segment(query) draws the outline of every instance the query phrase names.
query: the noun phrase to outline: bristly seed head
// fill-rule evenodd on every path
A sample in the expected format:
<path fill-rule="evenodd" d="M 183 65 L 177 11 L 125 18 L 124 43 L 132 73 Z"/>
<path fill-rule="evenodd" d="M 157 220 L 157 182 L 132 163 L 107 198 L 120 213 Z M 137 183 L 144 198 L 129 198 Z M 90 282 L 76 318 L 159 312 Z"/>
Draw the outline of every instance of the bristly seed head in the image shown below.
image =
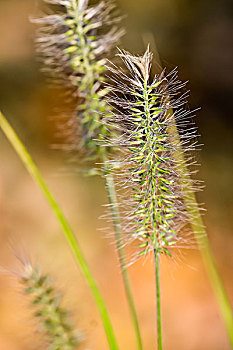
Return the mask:
<path fill-rule="evenodd" d="M 123 34 L 123 30 L 117 29 L 117 24 L 120 20 L 119 16 L 115 16 L 115 4 L 111 1 L 104 1 L 92 6 L 88 6 L 88 0 L 43 0 L 52 5 L 56 5 L 53 14 L 47 15 L 33 21 L 39 25 L 37 32 L 37 51 L 40 57 L 42 57 L 44 70 L 52 78 L 60 84 L 67 87 L 67 103 L 71 98 L 76 105 L 69 115 L 69 124 L 70 132 L 65 131 L 67 136 L 68 150 L 77 149 L 82 153 L 84 157 L 98 159 L 100 154 L 107 149 L 100 146 L 100 142 L 105 136 L 109 134 L 108 128 L 100 122 L 103 113 L 109 112 L 110 106 L 105 102 L 104 98 L 108 92 L 107 88 L 102 86 L 105 79 L 105 66 L 107 53 L 112 49 Z"/>
<path fill-rule="evenodd" d="M 21 280 L 25 288 L 25 293 L 30 295 L 32 300 L 32 304 L 35 310 L 35 315 L 40 322 L 40 326 L 42 326 L 42 330 L 45 334 L 49 345 L 48 350 L 74 350 L 81 342 L 81 335 L 76 331 L 74 331 L 71 325 L 68 321 L 68 313 L 65 309 L 61 307 L 60 302 L 61 302 L 60 297 L 56 294 L 50 278 L 48 275 L 43 275 L 38 268 L 34 267 L 31 264 L 27 263 L 23 265 L 24 269 L 21 273 Z"/>
<path fill-rule="evenodd" d="M 171 255 L 170 248 L 185 245 L 187 241 L 188 231 L 186 236 L 179 234 L 184 230 L 188 220 L 184 203 L 182 199 L 183 174 L 179 173 L 179 166 L 174 155 L 178 147 L 182 147 L 185 153 L 193 149 L 195 142 L 189 142 L 196 135 L 186 128 L 182 129 L 184 125 L 192 125 L 190 111 L 185 110 L 183 106 L 186 102 L 186 93 L 182 95 L 178 91 L 185 85 L 177 79 L 176 69 L 165 77 L 165 71 L 151 79 L 151 69 L 152 55 L 148 48 L 142 57 L 133 56 L 125 51 L 119 51 L 119 55 L 125 64 L 127 71 L 120 69 L 112 64 L 109 68 L 112 74 L 111 96 L 108 100 L 114 111 L 106 117 L 105 122 L 118 130 L 119 136 L 112 144 L 120 150 L 119 160 L 120 168 L 117 175 L 121 186 L 127 192 L 124 198 L 119 200 L 122 204 L 122 215 L 125 220 L 124 230 L 134 239 L 140 240 L 138 255 L 144 255 L 151 250 Z M 178 143 L 168 130 L 174 126 L 174 120 L 180 128 L 180 139 Z"/>

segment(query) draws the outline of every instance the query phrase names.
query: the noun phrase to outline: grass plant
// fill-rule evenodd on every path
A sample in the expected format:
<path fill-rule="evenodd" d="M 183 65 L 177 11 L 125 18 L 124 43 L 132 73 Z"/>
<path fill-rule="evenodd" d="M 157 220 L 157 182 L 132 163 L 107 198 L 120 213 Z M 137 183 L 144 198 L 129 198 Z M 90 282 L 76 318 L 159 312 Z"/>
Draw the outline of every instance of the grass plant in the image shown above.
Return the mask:
<path fill-rule="evenodd" d="M 192 168 L 195 164 L 191 153 L 197 147 L 195 128 L 191 119 L 192 113 L 184 108 L 188 94 L 179 92 L 185 85 L 178 80 L 176 69 L 167 75 L 163 72 L 151 78 L 151 67 L 152 55 L 148 48 L 143 57 L 134 56 L 125 51 L 119 53 L 126 67 L 126 71 L 111 64 L 109 69 L 113 75 L 112 82 L 112 97 L 108 100 L 115 111 L 104 120 L 119 132 L 119 136 L 111 144 L 121 150 L 118 161 L 120 167 L 118 176 L 121 186 L 125 188 L 126 194 L 122 204 L 122 214 L 125 221 L 126 241 L 139 240 L 139 251 L 136 257 L 154 252 L 156 276 L 158 349 L 162 350 L 162 337 L 160 291 L 159 262 L 161 253 L 172 257 L 171 248 L 176 247 L 188 247 L 191 242 L 190 229 L 194 232 L 214 288 L 230 338 L 232 337 L 232 316 L 230 304 L 226 295 L 213 258 L 194 193 L 199 187 L 198 182 L 191 180 L 187 162 Z"/>

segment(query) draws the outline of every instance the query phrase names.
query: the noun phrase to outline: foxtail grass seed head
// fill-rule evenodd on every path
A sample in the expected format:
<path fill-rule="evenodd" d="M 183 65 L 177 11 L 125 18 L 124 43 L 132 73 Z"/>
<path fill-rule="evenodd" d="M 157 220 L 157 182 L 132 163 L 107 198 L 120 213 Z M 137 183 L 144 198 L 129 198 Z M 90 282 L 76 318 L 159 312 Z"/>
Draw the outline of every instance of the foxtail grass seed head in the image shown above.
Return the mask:
<path fill-rule="evenodd" d="M 115 45 L 123 34 L 123 30 L 119 30 L 117 26 L 120 19 L 116 13 L 114 1 L 101 1 L 95 5 L 89 6 L 88 0 L 43 0 L 50 5 L 49 10 L 50 15 L 45 15 L 40 18 L 32 21 L 38 24 L 37 37 L 37 51 L 39 56 L 43 61 L 43 69 L 52 79 L 56 81 L 62 86 L 66 86 L 67 101 L 72 100 L 75 104 L 74 110 L 71 111 L 72 119 L 68 118 L 68 125 L 63 126 L 63 132 L 64 127 L 70 129 L 69 133 L 66 129 L 68 149 L 78 149 L 82 153 L 84 157 L 98 159 L 99 155 L 107 148 L 100 147 L 100 140 L 110 134 L 107 127 L 100 121 L 102 114 L 109 112 L 110 106 L 106 103 L 104 98 L 108 92 L 108 88 L 104 87 L 106 58 L 111 50 Z M 63 114 L 68 114 L 65 110 Z"/>
<path fill-rule="evenodd" d="M 75 350 L 81 342 L 80 332 L 74 331 L 68 319 L 68 313 L 65 309 L 61 307 L 61 298 L 56 293 L 49 275 L 43 275 L 37 267 L 33 267 L 29 262 L 23 265 L 23 270 L 21 273 L 21 281 L 25 288 L 25 293 L 31 296 L 32 304 L 35 311 L 35 315 L 39 321 L 40 328 L 45 335 L 49 344 L 47 350 Z"/>
<path fill-rule="evenodd" d="M 186 185 L 185 174 L 180 171 L 180 164 L 176 158 L 177 148 L 182 147 L 183 152 L 188 154 L 195 148 L 196 138 L 195 128 L 191 120 L 191 112 L 185 109 L 187 93 L 179 93 L 184 84 L 177 79 L 177 71 L 175 70 L 166 75 L 164 70 L 160 75 L 151 76 L 151 69 L 152 55 L 148 48 L 142 57 L 134 56 L 125 51 L 119 51 L 119 55 L 124 63 L 127 70 L 121 69 L 111 64 L 109 68 L 112 74 L 111 95 L 109 102 L 114 111 L 106 117 L 105 122 L 117 130 L 119 135 L 111 144 L 120 150 L 119 157 L 119 168 L 116 174 L 119 181 L 119 186 L 125 190 L 118 202 L 122 202 L 122 217 L 125 222 L 124 227 L 127 239 L 139 240 L 139 251 L 136 256 L 144 255 L 152 250 L 171 256 L 171 247 L 184 247 L 189 241 L 190 230 L 185 230 L 189 220 L 183 198 L 183 189 Z M 179 128 L 180 140 L 170 132 L 175 125 Z M 193 163 L 191 156 L 186 156 L 185 160 Z M 194 182 L 191 191 L 196 187 Z"/>

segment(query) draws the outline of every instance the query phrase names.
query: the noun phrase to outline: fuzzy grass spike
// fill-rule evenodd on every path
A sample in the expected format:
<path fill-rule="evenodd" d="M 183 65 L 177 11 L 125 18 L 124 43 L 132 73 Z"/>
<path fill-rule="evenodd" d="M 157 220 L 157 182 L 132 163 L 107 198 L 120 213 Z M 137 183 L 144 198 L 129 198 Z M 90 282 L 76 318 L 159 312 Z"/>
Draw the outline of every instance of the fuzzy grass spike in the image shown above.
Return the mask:
<path fill-rule="evenodd" d="M 185 152 L 190 152 L 196 145 L 196 141 L 192 142 L 195 137 L 194 128 L 190 120 L 191 114 L 182 107 L 186 101 L 186 94 L 178 96 L 179 90 L 185 85 L 178 81 L 176 70 L 165 76 L 165 72 L 151 79 L 151 65 L 152 55 L 148 49 L 143 57 L 135 57 L 124 51 L 120 51 L 120 55 L 128 70 L 128 74 L 113 65 L 109 68 L 113 74 L 113 80 L 115 84 L 112 88 L 112 96 L 109 100 L 111 105 L 114 109 L 114 117 L 110 114 L 108 118 L 108 123 L 120 132 L 120 136 L 114 141 L 114 146 L 120 148 L 122 152 L 119 158 L 121 177 L 120 184 L 126 189 L 127 195 L 124 203 L 126 221 L 125 230 L 131 234 L 131 239 L 139 240 L 140 255 L 144 255 L 151 251 L 171 255 L 171 247 L 184 247 L 189 240 L 186 226 L 188 219 L 182 197 L 182 189 L 180 185 L 183 176 L 178 171 L 178 165 L 173 156 L 175 146 L 167 130 L 172 120 L 171 118 L 167 118 L 167 111 L 173 107 L 178 125 L 185 125 L 191 123 L 191 128 L 180 134 Z M 187 235 L 180 235 L 181 231 L 186 231 Z M 193 183 L 193 189 L 198 189 L 197 185 Z"/>
<path fill-rule="evenodd" d="M 30 264 L 25 264 L 21 277 L 21 281 L 24 286 L 25 293 L 31 296 L 32 305 L 35 310 L 34 314 L 39 321 L 41 330 L 45 335 L 49 344 L 47 348 L 49 350 L 75 350 L 81 342 L 80 334 L 76 331 L 74 331 L 68 319 L 68 313 L 61 305 L 61 298 L 56 292 L 49 276 L 42 274 L 38 268 L 34 267 Z"/>
<path fill-rule="evenodd" d="M 68 105 L 71 101 L 76 105 L 74 110 L 70 111 L 69 122 L 70 133 L 66 129 L 68 149 L 78 149 L 85 159 L 99 159 L 103 151 L 108 151 L 100 146 L 100 142 L 109 132 L 107 128 L 100 122 L 102 113 L 109 111 L 109 106 L 105 103 L 104 96 L 108 93 L 108 89 L 102 86 L 105 79 L 105 71 L 106 57 L 122 35 L 124 31 L 118 29 L 116 24 L 119 22 L 120 18 L 115 15 L 115 4 L 110 1 L 102 1 L 96 5 L 90 6 L 87 0 L 69 0 L 65 1 L 47 0 L 43 0 L 51 5 L 57 5 L 53 8 L 49 7 L 53 12 L 33 21 L 38 24 L 37 37 L 37 51 L 39 55 L 43 60 L 43 69 L 52 80 L 62 86 L 66 86 L 67 90 L 66 92 Z"/>

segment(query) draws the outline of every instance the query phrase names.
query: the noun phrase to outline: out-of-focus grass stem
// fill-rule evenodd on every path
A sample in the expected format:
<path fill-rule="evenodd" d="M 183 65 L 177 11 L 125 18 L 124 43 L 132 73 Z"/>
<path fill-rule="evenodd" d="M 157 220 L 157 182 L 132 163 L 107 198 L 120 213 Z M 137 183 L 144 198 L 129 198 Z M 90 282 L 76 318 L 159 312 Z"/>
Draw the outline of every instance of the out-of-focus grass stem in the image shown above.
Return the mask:
<path fill-rule="evenodd" d="M 119 213 L 117 207 L 117 199 L 116 197 L 114 180 L 110 170 L 108 167 L 108 159 L 106 149 L 102 149 L 100 153 L 102 157 L 103 161 L 103 170 L 104 174 L 105 184 L 110 206 L 111 204 L 111 211 L 115 235 L 117 249 L 120 265 L 121 272 L 126 296 L 135 332 L 137 342 L 137 346 L 138 350 L 142 350 L 142 342 L 138 320 L 130 281 L 126 265 L 124 249 L 122 245 L 122 237 L 120 220 Z M 80 48 L 83 53 L 83 66 L 87 76 L 88 76 L 88 85 L 86 90 L 88 91 L 90 95 L 95 81 L 94 74 L 91 68 L 90 60 L 88 56 L 86 48 L 87 44 L 85 39 L 85 35 L 80 35 Z M 80 25 L 80 22 L 77 17 L 76 23 Z M 79 30 L 80 34 L 82 31 L 82 27 Z M 100 138 L 103 137 L 99 134 Z"/>
<path fill-rule="evenodd" d="M 107 164 L 107 158 L 104 151 L 103 156 L 103 167 L 105 183 L 109 202 L 111 206 L 111 210 L 114 228 L 115 233 L 115 237 L 120 265 L 126 295 L 131 315 L 135 331 L 137 342 L 138 349 L 141 350 L 143 349 L 138 320 L 135 305 L 132 291 L 127 268 L 126 266 L 126 262 L 124 249 L 122 243 L 122 234 L 121 229 L 120 218 L 118 209 L 117 204 L 117 200 L 114 181 L 113 176 Z"/>
<path fill-rule="evenodd" d="M 63 213 L 50 191 L 30 155 L 17 135 L 2 113 L 0 111 L 0 127 L 22 161 L 26 168 L 41 190 L 44 194 L 60 225 L 67 241 L 82 272 L 91 290 L 100 313 L 104 326 L 110 350 L 118 350 L 118 347 L 106 306 L 102 296 L 83 254 L 79 246 L 78 242 Z"/>

